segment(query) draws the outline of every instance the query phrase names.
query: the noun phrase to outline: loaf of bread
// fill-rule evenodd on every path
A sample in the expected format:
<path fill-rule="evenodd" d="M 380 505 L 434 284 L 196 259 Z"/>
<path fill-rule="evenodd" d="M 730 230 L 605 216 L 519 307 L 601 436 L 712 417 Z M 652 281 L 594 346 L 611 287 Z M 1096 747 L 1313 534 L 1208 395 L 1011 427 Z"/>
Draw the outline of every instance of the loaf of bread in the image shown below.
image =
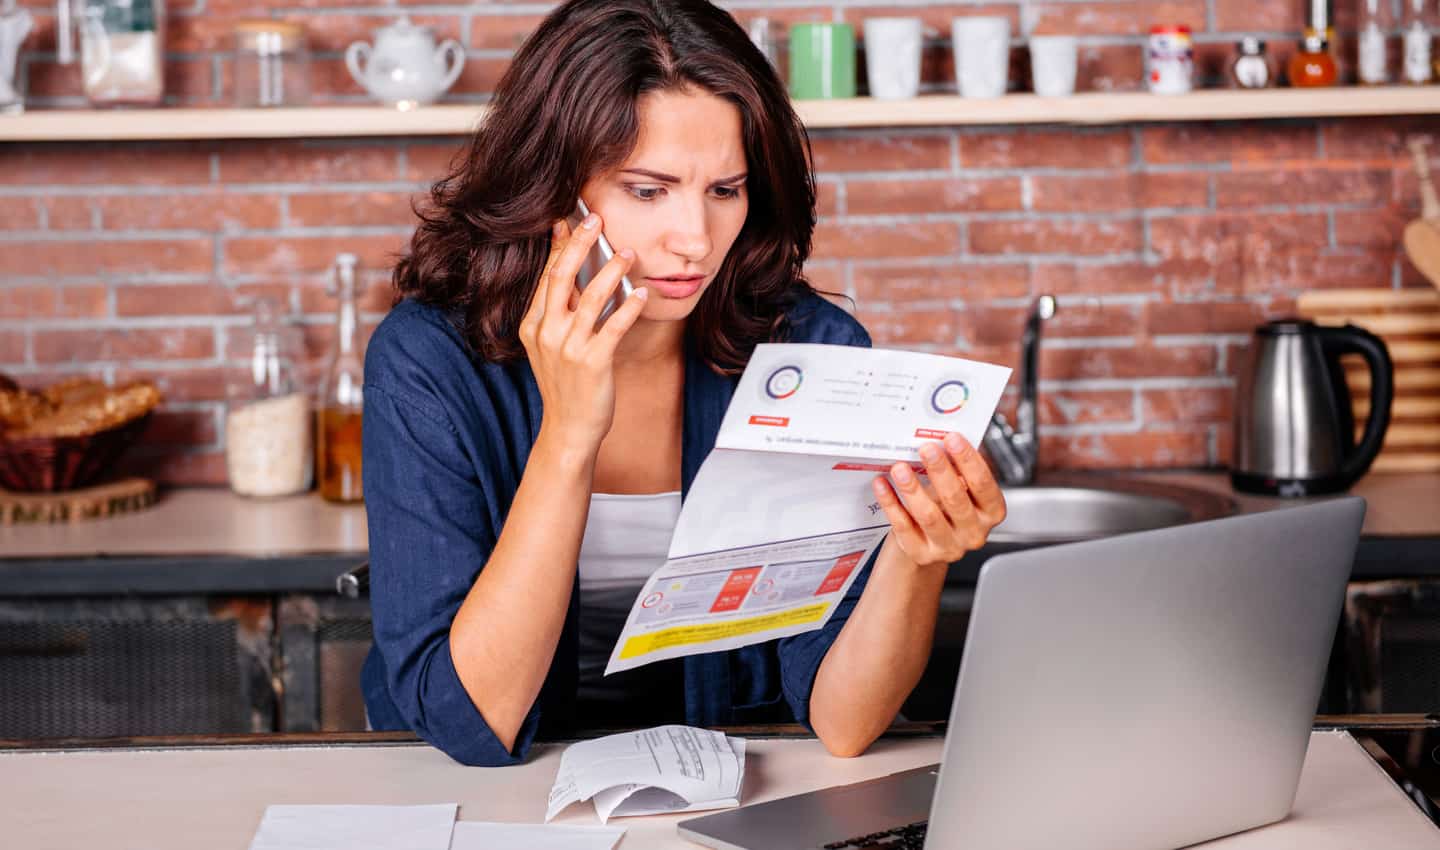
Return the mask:
<path fill-rule="evenodd" d="M 85 378 L 64 380 L 37 392 L 16 388 L 0 388 L 0 431 L 8 440 L 42 437 L 83 437 L 109 430 L 140 418 L 158 406 L 161 399 L 158 389 L 149 382 L 136 382 L 113 388 L 100 381 Z"/>

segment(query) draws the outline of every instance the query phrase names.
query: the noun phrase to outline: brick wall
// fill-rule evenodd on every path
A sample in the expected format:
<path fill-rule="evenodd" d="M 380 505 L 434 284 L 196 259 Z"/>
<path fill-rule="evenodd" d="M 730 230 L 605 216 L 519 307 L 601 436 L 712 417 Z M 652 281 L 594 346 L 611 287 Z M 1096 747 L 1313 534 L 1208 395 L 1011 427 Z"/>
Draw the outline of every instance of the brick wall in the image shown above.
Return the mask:
<path fill-rule="evenodd" d="M 1047 327 L 1042 366 L 1042 460 L 1049 467 L 1208 466 L 1227 461 L 1236 356 L 1253 324 L 1290 311 L 1299 292 L 1316 287 L 1423 286 L 1398 245 L 1401 227 L 1418 209 L 1417 183 L 1402 142 L 1412 132 L 1440 138 L 1440 118 L 1129 126 L 1086 130 L 1054 127 L 815 132 L 822 218 L 810 271 L 818 286 L 851 294 L 878 343 L 1014 363 L 1022 314 L 1035 293 L 1056 292 L 1062 309 Z M 0 148 L 0 370 L 32 383 L 77 373 L 158 379 L 168 401 L 131 465 L 174 482 L 223 483 L 221 422 L 224 375 L 237 354 L 232 330 L 246 321 L 237 299 L 261 293 L 282 297 L 301 326 L 316 366 L 331 342 L 332 302 L 324 293 L 328 265 L 338 251 L 357 252 L 367 273 L 366 322 L 372 327 L 388 302 L 386 268 L 411 231 L 410 201 L 441 171 L 457 138 L 241 142 L 6 145 Z M 1153 21 L 1189 21 L 1212 74 L 1240 31 L 1288 41 L 1301 26 L 1299 0 L 1139 2 L 1033 3 L 1041 30 L 1084 33 L 1082 87 L 1133 88 L 1139 78 L 1141 35 Z M 405 7 L 304 0 L 304 8 L 229 0 L 172 3 L 168 100 L 177 105 L 223 105 L 227 98 L 226 33 L 235 18 L 267 13 L 304 20 L 316 49 L 320 101 L 363 101 L 337 58 L 344 47 Z M 482 101 L 514 48 L 549 4 L 425 5 L 415 17 L 465 41 L 470 62 L 450 100 Z M 928 90 L 954 89 L 941 28 L 954 14 L 995 10 L 1018 18 L 1018 5 L 843 3 L 797 5 L 727 3 L 741 17 L 860 20 L 873 13 L 924 15 L 936 29 L 925 63 Z M 32 3 L 41 23 L 21 63 L 32 106 L 80 106 L 74 71 L 55 66 L 48 6 Z"/>

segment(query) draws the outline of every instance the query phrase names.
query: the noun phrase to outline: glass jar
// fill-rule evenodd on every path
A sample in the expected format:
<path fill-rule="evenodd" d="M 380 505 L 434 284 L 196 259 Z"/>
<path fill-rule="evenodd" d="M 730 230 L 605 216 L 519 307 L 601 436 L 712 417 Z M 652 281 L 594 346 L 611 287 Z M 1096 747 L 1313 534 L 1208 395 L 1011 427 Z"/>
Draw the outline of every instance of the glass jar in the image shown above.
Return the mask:
<path fill-rule="evenodd" d="M 1231 67 L 1231 78 L 1237 87 L 1247 89 L 1260 89 L 1268 87 L 1272 80 L 1271 68 L 1265 53 L 1265 43 L 1254 37 L 1247 36 L 1238 44 L 1238 54 Z"/>
<path fill-rule="evenodd" d="M 766 57 L 772 65 L 778 68 L 779 47 L 778 42 L 779 37 L 775 23 L 768 18 L 761 16 L 751 20 L 747 28 L 747 32 L 752 42 Z"/>
<path fill-rule="evenodd" d="M 1334 58 L 1328 53 L 1328 44 L 1322 35 L 1310 29 L 1300 44 L 1300 49 L 1289 59 L 1288 74 L 1290 84 L 1295 87 L 1325 87 L 1335 85 L 1338 77 L 1338 70 Z"/>
<path fill-rule="evenodd" d="M 321 495 L 329 501 L 346 503 L 363 501 L 361 470 L 362 458 L 363 359 L 358 342 L 358 312 L 356 300 L 359 290 L 356 278 L 357 257 L 347 253 L 336 256 L 334 269 L 334 288 L 330 291 L 337 296 L 337 346 L 319 388 L 317 407 L 318 478 Z"/>
<path fill-rule="evenodd" d="M 309 489 L 312 483 L 313 457 L 311 433 L 311 403 L 298 367 L 301 346 L 297 328 L 286 326 L 280 319 L 277 302 L 269 298 L 256 298 L 252 326 L 232 332 L 247 360 L 246 366 L 228 379 L 225 437 L 227 470 L 230 486 L 239 495 L 260 497 L 293 495 Z"/>
<path fill-rule="evenodd" d="M 131 105 L 152 106 L 160 103 L 163 97 L 163 54 L 165 19 L 164 0 L 81 0 L 76 9 L 79 34 L 82 88 L 88 101 L 95 105 Z"/>
<path fill-rule="evenodd" d="M 240 107 L 272 107 L 304 105 L 310 101 L 310 56 L 305 41 L 303 28 L 299 24 L 272 20 L 239 21 L 235 26 L 234 103 Z"/>
<path fill-rule="evenodd" d="M 28 10 L 17 7 L 11 2 L 0 4 L 0 115 L 23 112 L 24 100 L 18 89 L 18 56 L 21 46 L 34 25 L 34 18 Z"/>

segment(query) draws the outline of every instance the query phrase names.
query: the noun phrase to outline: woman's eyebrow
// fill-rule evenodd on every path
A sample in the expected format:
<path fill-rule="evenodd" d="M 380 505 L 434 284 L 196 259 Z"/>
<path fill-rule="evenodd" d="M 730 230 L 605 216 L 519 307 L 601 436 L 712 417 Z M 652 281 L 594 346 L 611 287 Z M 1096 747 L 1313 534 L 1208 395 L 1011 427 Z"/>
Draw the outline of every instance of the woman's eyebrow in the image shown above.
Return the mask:
<path fill-rule="evenodd" d="M 679 177 L 646 169 L 632 168 L 630 169 L 622 169 L 621 173 L 640 175 L 660 182 L 673 184 L 681 182 Z M 742 181 L 749 175 L 745 172 L 714 181 L 710 185 L 724 185 Z"/>

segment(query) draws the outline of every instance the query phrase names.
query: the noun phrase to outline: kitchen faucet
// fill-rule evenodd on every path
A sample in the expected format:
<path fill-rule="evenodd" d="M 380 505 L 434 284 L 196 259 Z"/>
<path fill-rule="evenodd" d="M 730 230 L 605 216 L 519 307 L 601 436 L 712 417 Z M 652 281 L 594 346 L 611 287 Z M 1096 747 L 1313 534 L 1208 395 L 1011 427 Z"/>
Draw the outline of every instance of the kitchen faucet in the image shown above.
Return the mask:
<path fill-rule="evenodd" d="M 1039 349 L 1042 322 L 1053 317 L 1057 308 L 1055 296 L 1045 293 L 1034 301 L 1024 327 L 1021 342 L 1021 372 L 1019 388 L 1020 399 L 1016 411 L 1016 423 L 1013 427 L 1002 414 L 996 412 L 981 442 L 994 462 L 999 483 L 1011 485 L 1027 485 L 1034 481 L 1038 453 L 1037 418 L 1037 404 Z"/>

